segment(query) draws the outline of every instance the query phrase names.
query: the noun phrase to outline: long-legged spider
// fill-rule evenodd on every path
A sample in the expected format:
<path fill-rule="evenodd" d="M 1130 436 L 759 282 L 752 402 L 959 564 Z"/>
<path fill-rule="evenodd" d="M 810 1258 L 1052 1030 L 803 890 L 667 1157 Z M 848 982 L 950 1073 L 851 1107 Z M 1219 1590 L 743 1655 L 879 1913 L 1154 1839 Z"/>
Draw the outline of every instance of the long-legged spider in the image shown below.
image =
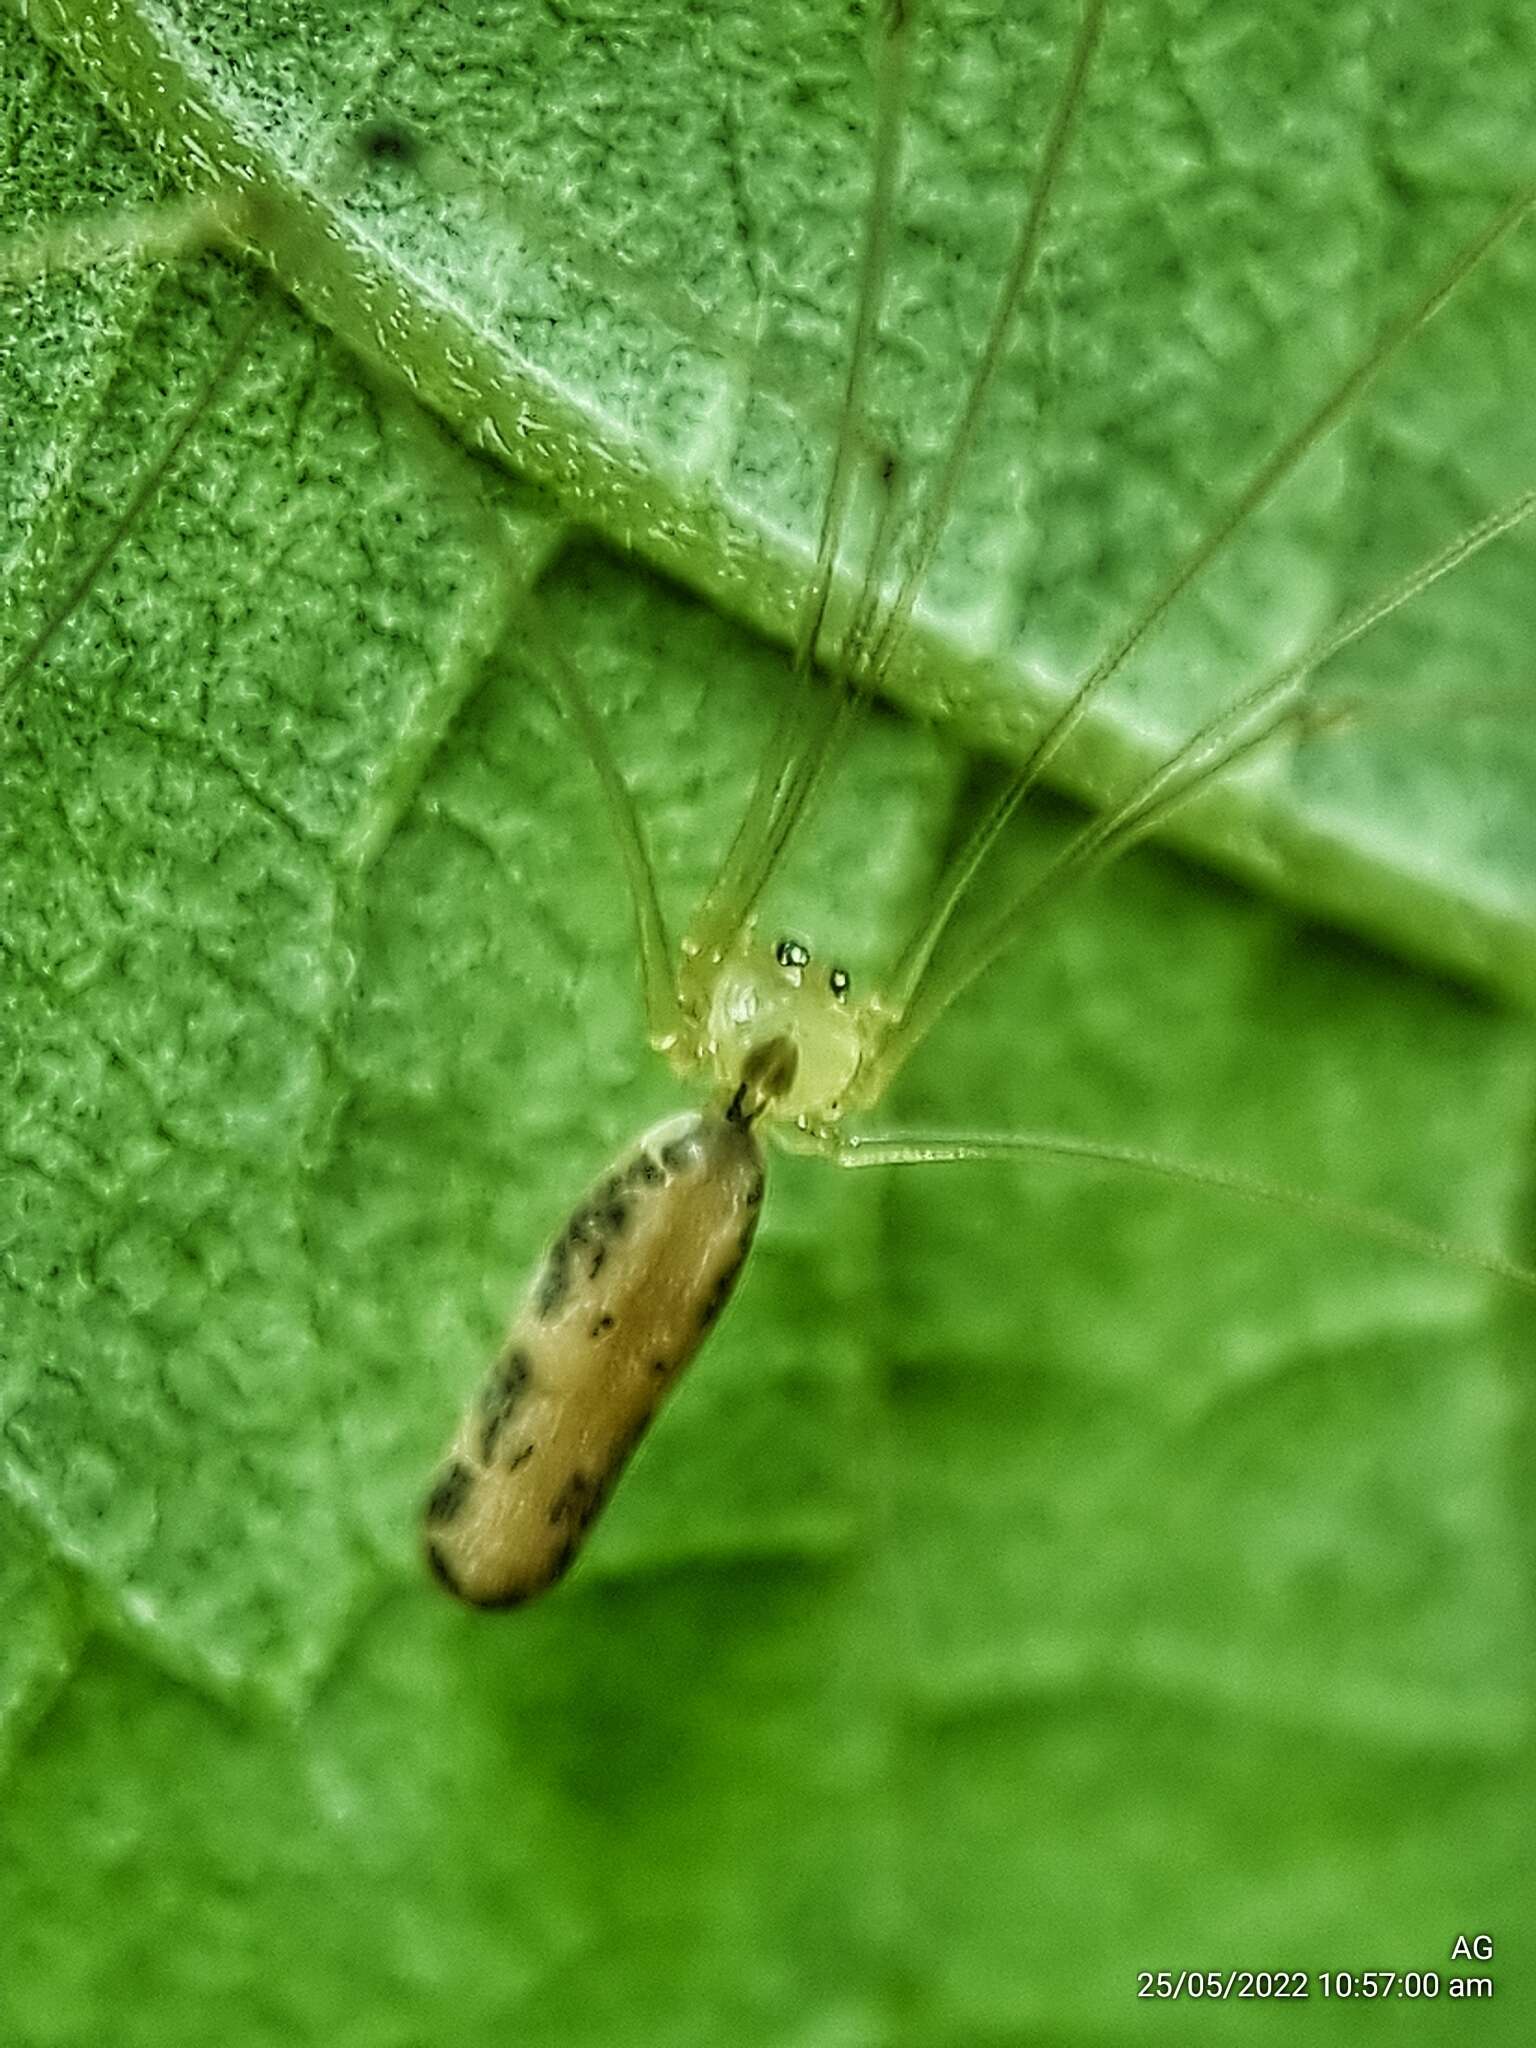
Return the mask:
<path fill-rule="evenodd" d="M 648 1130 L 589 1190 L 547 1253 L 498 1360 L 462 1423 L 425 1509 L 427 1558 L 448 1589 L 478 1605 L 516 1605 L 548 1587 L 568 1565 L 665 1392 L 715 1323 L 753 1243 L 765 1179 L 756 1126 L 842 1167 L 992 1161 L 1041 1152 L 1095 1159 L 1313 1213 L 1321 1220 L 1531 1286 L 1533 1276 L 1512 1262 L 1344 1202 L 1133 1148 L 1040 1132 L 865 1134 L 846 1125 L 875 1107 L 941 1015 L 1064 889 L 1097 872 L 1227 770 L 1283 735 L 1307 737 L 1362 714 L 1314 697 L 1314 675 L 1413 598 L 1531 515 L 1536 493 L 1528 489 L 1466 529 L 1223 706 L 1108 813 L 1085 824 L 1026 882 L 998 882 L 989 861 L 1010 819 L 1102 691 L 1182 595 L 1347 412 L 1372 379 L 1531 209 L 1536 193 L 1520 191 L 1433 278 L 1259 466 L 1170 577 L 1075 684 L 949 862 L 928 910 L 882 987 L 866 993 L 798 937 L 765 932 L 760 901 L 843 745 L 858 706 L 880 687 L 907 631 L 981 422 L 993 378 L 1036 275 L 1043 235 L 1105 21 L 1103 0 L 1087 0 L 1033 172 L 988 333 L 933 486 L 904 520 L 895 463 L 866 453 L 865 383 L 882 307 L 912 21 L 904 7 L 886 10 L 877 61 L 877 133 L 855 316 L 816 569 L 797 644 L 798 684 L 719 874 L 674 949 L 635 808 L 577 672 L 547 643 L 539 663 L 598 773 L 630 888 L 650 1041 L 687 1081 L 704 1081 L 709 1106 Z M 843 562 L 855 505 L 874 498 L 865 572 L 848 579 Z M 842 686 L 825 690 L 812 677 L 822 661 L 836 669 Z"/>

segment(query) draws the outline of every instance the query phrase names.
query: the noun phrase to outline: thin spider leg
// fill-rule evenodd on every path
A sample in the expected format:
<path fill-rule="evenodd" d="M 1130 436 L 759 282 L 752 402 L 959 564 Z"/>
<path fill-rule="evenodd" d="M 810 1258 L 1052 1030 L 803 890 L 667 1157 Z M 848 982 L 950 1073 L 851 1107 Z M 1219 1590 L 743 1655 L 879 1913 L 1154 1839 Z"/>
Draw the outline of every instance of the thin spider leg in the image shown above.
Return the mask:
<path fill-rule="evenodd" d="M 936 483 L 927 498 L 904 577 L 875 642 L 869 663 L 872 676 L 883 675 L 907 626 L 911 611 L 951 513 L 986 401 L 1003 357 L 1020 304 L 1033 279 L 1046 227 L 1108 11 L 1108 0 L 1085 0 L 1064 83 L 1054 107 L 1024 213 L 961 413 L 951 434 Z"/>
<path fill-rule="evenodd" d="M 26 281 L 60 269 L 80 269 L 111 258 L 164 259 L 238 237 L 248 217 L 248 202 L 225 193 L 203 194 L 126 211 L 109 219 L 67 223 L 35 238 L 0 246 L 0 281 Z M 207 416 L 249 348 L 267 309 L 262 297 L 244 317 L 160 454 L 152 463 L 99 544 L 0 681 L 0 706 L 41 657 L 86 596 L 173 470 L 192 435 Z M 349 157 L 339 148 L 332 176 L 339 177 Z"/>
<path fill-rule="evenodd" d="M 1216 716 L 1141 785 L 1117 810 L 1083 828 L 1027 890 L 1027 899 L 1051 890 L 1078 871 L 1093 873 L 1149 832 L 1199 788 L 1287 728 L 1324 736 L 1347 728 L 1330 705 L 1316 703 L 1302 691 L 1309 678 L 1421 592 L 1536 513 L 1536 490 L 1531 490 L 1462 533 L 1450 545 L 1323 636 L 1290 665 Z M 1399 706 L 1356 702 L 1350 706 L 1347 729 L 1357 729 L 1374 715 L 1391 718 Z M 1529 694 L 1523 700 L 1507 697 L 1504 709 L 1518 708 L 1530 716 L 1534 701 Z M 1488 715 L 1489 701 L 1471 700 L 1462 708 L 1466 714 Z"/>
<path fill-rule="evenodd" d="M 0 283 L 15 284 L 30 282 L 59 271 L 76 273 L 111 259 L 167 259 L 211 243 L 235 226 L 238 216 L 227 200 L 198 194 L 183 200 L 127 209 L 107 217 L 71 218 L 34 236 L 14 237 L 0 243 Z"/>
<path fill-rule="evenodd" d="M 848 643 L 846 688 L 816 688 L 814 693 L 819 713 L 814 742 L 798 754 L 758 865 L 742 885 L 742 923 L 751 916 L 801 820 L 814 805 L 819 792 L 834 775 L 857 726 L 867 693 L 863 685 L 866 648 L 879 614 L 879 594 L 895 537 L 897 500 L 893 487 L 894 467 L 889 462 L 882 468 L 882 499 L 878 523 Z"/>
<path fill-rule="evenodd" d="M 867 1137 L 833 1133 L 817 1148 L 835 1164 L 847 1168 L 1009 1161 L 1026 1156 L 1098 1164 L 1167 1180 L 1311 1219 L 1324 1226 L 1442 1263 L 1480 1272 L 1528 1293 L 1536 1294 L 1536 1271 L 1499 1253 L 1467 1245 L 1384 1212 L 1217 1165 L 1188 1161 L 1161 1152 L 1061 1133 L 1025 1132 L 1004 1134 L 904 1134 Z"/>
<path fill-rule="evenodd" d="M 851 732 L 851 721 L 841 706 L 830 716 L 804 710 L 806 696 L 823 694 L 811 674 L 827 610 L 851 486 L 852 457 L 888 263 L 889 222 L 899 162 L 899 119 L 905 95 L 906 53 L 912 10 L 905 0 L 887 0 L 878 100 L 876 162 L 849 372 L 808 622 L 797 651 L 796 704 L 789 740 L 766 761 L 743 823 L 686 950 L 715 958 L 734 940 L 782 857 L 797 825 Z M 857 700 L 871 692 L 891 659 L 945 524 L 1020 301 L 1033 276 L 1048 216 L 1108 9 L 1106 0 L 1087 0 L 987 336 L 924 514 L 903 582 L 882 623 L 876 598 L 890 541 L 884 510 L 843 660 L 847 693 Z"/>
<path fill-rule="evenodd" d="M 1419 723 L 1438 723 L 1450 716 L 1461 722 L 1476 719 L 1536 718 L 1531 688 L 1497 686 L 1473 692 L 1454 687 L 1415 690 L 1410 699 L 1386 704 L 1367 696 L 1351 698 L 1331 695 L 1326 706 L 1316 706 L 1307 722 L 1308 730 L 1323 734 L 1351 731 L 1362 724 L 1403 726 Z"/>
<path fill-rule="evenodd" d="M 740 914 L 733 927 L 732 937 L 743 928 L 755 910 L 815 792 L 821 787 L 834 764 L 842 755 L 856 723 L 857 700 L 850 692 L 819 688 L 816 719 L 806 727 L 806 744 L 799 750 L 781 802 L 750 873 L 741 882 L 739 900 Z"/>
<path fill-rule="evenodd" d="M 622 862 L 634 924 L 649 1039 L 654 1048 L 665 1053 L 678 1043 L 683 1025 L 682 1004 L 674 969 L 674 953 L 657 889 L 654 870 L 633 796 L 618 766 L 582 679 L 556 646 L 552 634 L 541 628 L 531 604 L 519 619 L 519 632 L 533 628 L 535 672 L 578 733 L 600 786 Z"/>
<path fill-rule="evenodd" d="M 1135 788 L 1113 811 L 1080 827 L 1040 874 L 1030 880 L 976 936 L 937 958 L 930 952 L 913 987 L 892 996 L 890 1024 L 873 1064 L 872 1094 L 880 1093 L 946 1008 L 1015 941 L 1022 928 L 1070 885 L 1088 879 L 1158 827 L 1194 794 L 1289 730 L 1318 735 L 1360 727 L 1379 707 L 1352 701 L 1347 718 L 1335 718 L 1304 693 L 1304 686 L 1319 670 L 1431 586 L 1536 514 L 1536 488 L 1483 518 L 1321 636 L 1296 659 L 1221 710 Z M 1486 702 L 1475 701 L 1468 707 L 1474 714 L 1487 711 Z"/>
<path fill-rule="evenodd" d="M 191 436 L 206 417 L 247 352 L 266 309 L 260 299 L 238 323 L 236 331 L 161 451 L 150 465 L 101 540 L 0 679 L 0 706 L 6 701 L 32 667 L 40 661 L 60 631 L 77 610 L 175 468 Z"/>
<path fill-rule="evenodd" d="M 1305 458 L 1339 422 L 1386 364 L 1426 325 L 1481 262 L 1523 219 L 1536 202 L 1536 184 L 1526 186 L 1462 248 L 1418 300 L 1384 327 L 1364 353 L 1301 425 L 1261 464 L 1223 516 L 1192 549 L 1150 601 L 1081 680 L 1032 746 L 1029 754 L 955 856 L 936 893 L 934 907 L 896 967 L 895 986 L 913 986 L 973 884 L 986 855 L 1018 807 L 1107 684 L 1186 591 Z"/>
<path fill-rule="evenodd" d="M 876 111 L 874 163 L 855 306 L 854 325 L 832 476 L 823 513 L 813 599 L 800 633 L 797 660 L 803 670 L 813 665 L 820 640 L 852 487 L 853 453 L 858 427 L 867 410 L 867 385 L 890 260 L 891 227 L 900 168 L 901 119 L 907 96 L 912 0 L 882 0 L 880 45 L 876 71 Z"/>
<path fill-rule="evenodd" d="M 936 486 L 928 495 L 903 581 L 883 620 L 879 617 L 879 595 L 892 542 L 895 501 L 888 466 L 883 477 L 887 493 L 845 656 L 848 691 L 856 702 L 873 693 L 897 648 L 916 595 L 948 519 L 983 409 L 1003 356 L 1009 330 L 1033 275 L 1044 231 L 1107 12 L 1107 0 L 1087 0 L 1005 275 L 961 412 L 951 432 Z M 830 774 L 853 729 L 853 720 L 842 715 L 828 728 L 824 745 L 807 756 L 789 791 L 753 901 L 773 870 L 798 821 Z"/>
<path fill-rule="evenodd" d="M 1052 885 L 1058 873 L 1117 845 L 1125 825 L 1135 826 L 1137 838 L 1167 814 L 1161 802 L 1165 792 L 1171 792 L 1170 806 L 1183 801 L 1194 775 L 1204 779 L 1242 757 L 1277 730 L 1272 714 L 1283 713 L 1285 723 L 1295 723 L 1290 708 L 1304 684 L 1339 654 L 1493 542 L 1523 524 L 1536 510 L 1535 488 L 1462 531 L 1451 542 L 1312 643 L 1299 657 L 1216 714 L 1112 812 L 1082 828 L 1029 889 L 1029 896 Z M 1306 704 L 1301 715 L 1320 732 L 1333 728 L 1329 706 Z M 1354 705 L 1354 722 L 1369 718 L 1370 708 Z"/>
<path fill-rule="evenodd" d="M 961 486 L 961 478 L 1022 297 L 1030 284 L 1081 101 L 1104 28 L 1109 0 L 1087 0 L 1083 12 L 1018 232 L 963 406 L 950 433 L 936 484 L 928 494 L 901 584 L 883 619 L 879 613 L 896 512 L 889 465 L 884 477 L 887 493 L 846 655 L 849 687 L 856 698 L 871 696 L 888 668 Z M 827 738 L 827 744 L 795 792 L 795 806 L 780 828 L 780 849 L 831 772 L 853 726 L 845 718 Z"/>
<path fill-rule="evenodd" d="M 814 672 L 849 511 L 871 359 L 889 263 L 890 233 L 900 162 L 901 118 L 906 99 L 911 9 L 901 0 L 884 0 L 875 72 L 876 102 L 873 172 L 864 228 L 846 375 L 834 443 L 833 463 L 823 510 L 813 580 L 793 659 L 793 688 L 724 862 L 684 940 L 686 953 L 716 962 L 732 948 L 779 856 L 769 850 L 789 837 L 778 828 L 788 794 L 810 775 L 831 723 Z"/>

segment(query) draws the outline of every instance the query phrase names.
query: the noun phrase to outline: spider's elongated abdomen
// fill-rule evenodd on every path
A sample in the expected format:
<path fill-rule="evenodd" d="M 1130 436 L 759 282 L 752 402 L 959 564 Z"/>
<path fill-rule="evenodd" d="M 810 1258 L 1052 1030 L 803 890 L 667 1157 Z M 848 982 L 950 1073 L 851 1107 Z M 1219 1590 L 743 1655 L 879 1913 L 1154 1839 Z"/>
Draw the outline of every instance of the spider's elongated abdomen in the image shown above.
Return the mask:
<path fill-rule="evenodd" d="M 563 1574 L 670 1385 L 703 1341 L 733 1288 L 755 1234 L 763 1187 L 762 1153 L 748 1121 L 718 1110 L 672 1118 L 652 1130 L 592 1187 L 550 1247 L 498 1358 L 463 1420 L 425 1508 L 424 1530 L 428 1560 L 441 1582 L 460 1598 L 482 1607 L 515 1605 L 545 1590 Z"/>

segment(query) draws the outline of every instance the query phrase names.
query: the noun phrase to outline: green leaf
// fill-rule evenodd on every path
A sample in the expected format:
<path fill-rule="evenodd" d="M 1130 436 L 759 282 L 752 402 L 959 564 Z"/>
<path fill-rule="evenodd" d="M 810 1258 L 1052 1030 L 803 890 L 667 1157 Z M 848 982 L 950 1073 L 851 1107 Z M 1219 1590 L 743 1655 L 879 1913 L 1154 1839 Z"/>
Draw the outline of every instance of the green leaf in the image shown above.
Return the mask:
<path fill-rule="evenodd" d="M 237 228 L 316 317 L 401 377 L 469 441 L 557 491 L 583 521 L 780 639 L 804 605 L 846 340 L 866 142 L 859 24 L 813 5 L 700 23 L 689 9 L 622 10 L 376 11 L 341 35 L 290 10 L 32 0 L 31 17 L 139 133 L 161 170 L 246 201 Z M 1533 33 L 1523 10 L 1485 0 L 1428 48 L 1414 19 L 1294 2 L 1266 27 L 1209 7 L 1113 10 L 1030 313 L 1005 360 L 910 639 L 885 680 L 902 699 L 1009 753 L 1027 752 L 1040 717 L 1239 496 L 1245 482 L 1504 206 L 1530 171 L 1523 68 Z M 1528 696 L 1525 651 L 1498 640 L 1489 616 L 1525 619 L 1526 554 L 1509 544 L 1337 666 L 1344 701 L 1388 699 L 1392 718 L 1210 795 L 1179 821 L 1179 836 L 1293 901 L 1528 999 L 1536 985 L 1536 752 L 1527 717 L 1459 721 L 1444 708 L 1462 678 Z M 1101 801 L 1157 762 L 1241 681 L 1288 658 L 1536 476 L 1536 434 L 1523 401 L 1526 338 L 1536 306 L 1536 234 L 1507 236 L 1420 338 L 1385 365 L 1362 409 L 1273 495 L 1062 756 L 1067 786 Z M 1066 58 L 1073 8 L 1010 29 L 919 13 L 902 208 L 868 432 L 919 496 L 961 401 Z M 355 142 L 382 123 L 416 160 L 368 172 Z M 1402 723 L 1414 686 L 1428 709 Z"/>
<path fill-rule="evenodd" d="M 590 768 L 516 654 L 528 584 L 601 707 L 679 916 L 716 863 L 785 683 L 783 659 L 732 617 L 790 632 L 835 399 L 864 147 L 849 23 L 664 10 L 198 14 L 31 9 L 129 115 L 127 141 L 8 15 L 1 30 L 18 235 L 156 202 L 184 169 L 194 100 L 218 163 L 262 161 L 263 231 L 301 311 L 233 261 L 107 264 L 25 285 L 8 336 L 1 982 L 7 1075 L 0 1420 L 2 2034 L 17 2043 L 816 2042 L 1120 2041 L 1173 2019 L 1135 1996 L 1142 1968 L 1452 1969 L 1454 1935 L 1492 1928 L 1498 1992 L 1479 2037 L 1528 2038 L 1512 1932 L 1528 1918 L 1530 1581 L 1522 1512 L 1531 1307 L 1481 1279 L 1183 1187 L 1048 1164 L 849 1175 L 786 1158 L 743 1291 L 557 1595 L 522 1614 L 461 1614 L 418 1571 L 412 1525 L 427 1472 L 545 1237 L 605 1158 L 679 1097 L 643 1044 L 621 875 Z M 965 490 L 901 695 L 1009 747 L 1032 664 L 1076 668 L 1353 349 L 1507 190 L 1525 143 L 1521 15 L 1479 5 L 1429 49 L 1359 10 L 1151 13 L 1112 23 L 1043 286 Z M 1536 1064 L 1526 1019 L 1165 858 L 1139 856 L 1052 921 L 948 1017 L 881 1114 L 905 1127 L 1064 1128 L 1226 1162 L 1529 1256 Z M 1416 603 L 1340 688 L 1425 686 L 1435 715 L 1313 746 L 1208 812 L 1204 843 L 1289 896 L 1508 988 L 1530 988 L 1531 763 L 1510 725 L 1448 718 L 1445 694 L 1521 684 L 1528 602 L 1518 541 Z M 1174 620 L 1071 768 L 1100 789 L 1261 665 L 1531 476 L 1518 370 L 1532 256 L 1511 242 Z M 956 15 L 926 31 L 878 417 L 920 477 L 959 390 L 1067 31 Z M 871 987 L 992 771 L 904 719 L 875 720 L 783 882 L 775 911 Z M 494 412 L 530 474 L 712 605 L 617 559 L 425 423 L 385 372 L 404 373 L 466 437 Z M 422 139 L 414 164 L 349 160 L 356 123 L 389 117 Z M 1393 2001 L 1370 2014 L 1383 2039 L 1431 2038 L 1439 2016 Z M 1361 2021 L 1312 1986 L 1316 2037 L 1355 2040 Z M 1025 861 L 1062 826 L 1045 806 L 1007 850 Z M 1213 2039 L 1249 2038 L 1237 2000 L 1198 2016 Z"/>

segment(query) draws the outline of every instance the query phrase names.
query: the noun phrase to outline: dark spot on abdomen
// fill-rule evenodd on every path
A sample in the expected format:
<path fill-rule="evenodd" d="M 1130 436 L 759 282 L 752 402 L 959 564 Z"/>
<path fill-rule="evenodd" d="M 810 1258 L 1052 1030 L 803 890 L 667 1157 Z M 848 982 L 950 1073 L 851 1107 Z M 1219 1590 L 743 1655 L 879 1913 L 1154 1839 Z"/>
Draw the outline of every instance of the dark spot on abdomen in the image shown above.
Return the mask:
<path fill-rule="evenodd" d="M 627 1228 L 630 1214 L 630 1203 L 624 1198 L 628 1179 L 623 1172 L 612 1176 L 601 1188 L 594 1208 L 597 1220 L 605 1236 L 612 1240 L 621 1237 Z"/>
<path fill-rule="evenodd" d="M 570 1283 L 569 1268 L 571 1249 L 566 1236 L 562 1235 L 551 1248 L 542 1273 L 534 1302 L 535 1312 L 541 1320 L 546 1320 L 560 1308 L 569 1294 Z"/>
<path fill-rule="evenodd" d="M 467 1596 L 456 1578 L 439 1544 L 434 1541 L 428 1541 L 425 1552 L 428 1565 L 435 1579 L 454 1597 L 465 1600 Z"/>
<path fill-rule="evenodd" d="M 460 1461 L 454 1461 L 444 1472 L 430 1494 L 424 1510 L 424 1519 L 429 1526 L 442 1526 L 455 1520 L 462 1509 L 474 1482 L 474 1473 Z"/>
<path fill-rule="evenodd" d="M 551 1248 L 535 1298 L 535 1311 L 541 1320 L 547 1319 L 570 1300 L 573 1262 L 581 1255 L 588 1280 L 595 1280 L 605 1264 L 610 1245 L 625 1236 L 631 1215 L 631 1204 L 626 1198 L 627 1174 L 610 1175 L 590 1200 L 573 1214 L 564 1231 Z"/>
<path fill-rule="evenodd" d="M 483 1426 L 480 1447 L 481 1462 L 490 1463 L 503 1428 L 520 1404 L 532 1378 L 532 1358 L 526 1350 L 516 1346 L 495 1363 L 483 1386 L 479 1402 L 479 1413 Z"/>
<path fill-rule="evenodd" d="M 612 1469 L 598 1478 L 580 1470 L 573 1472 L 550 1507 L 548 1517 L 551 1526 L 567 1526 L 577 1538 L 589 1527 L 602 1507 L 614 1475 Z"/>
<path fill-rule="evenodd" d="M 725 1306 L 753 1243 L 753 1227 L 749 1225 L 740 1238 L 735 1255 L 722 1271 L 701 1311 L 699 1327 L 701 1333 L 709 1330 Z"/>

